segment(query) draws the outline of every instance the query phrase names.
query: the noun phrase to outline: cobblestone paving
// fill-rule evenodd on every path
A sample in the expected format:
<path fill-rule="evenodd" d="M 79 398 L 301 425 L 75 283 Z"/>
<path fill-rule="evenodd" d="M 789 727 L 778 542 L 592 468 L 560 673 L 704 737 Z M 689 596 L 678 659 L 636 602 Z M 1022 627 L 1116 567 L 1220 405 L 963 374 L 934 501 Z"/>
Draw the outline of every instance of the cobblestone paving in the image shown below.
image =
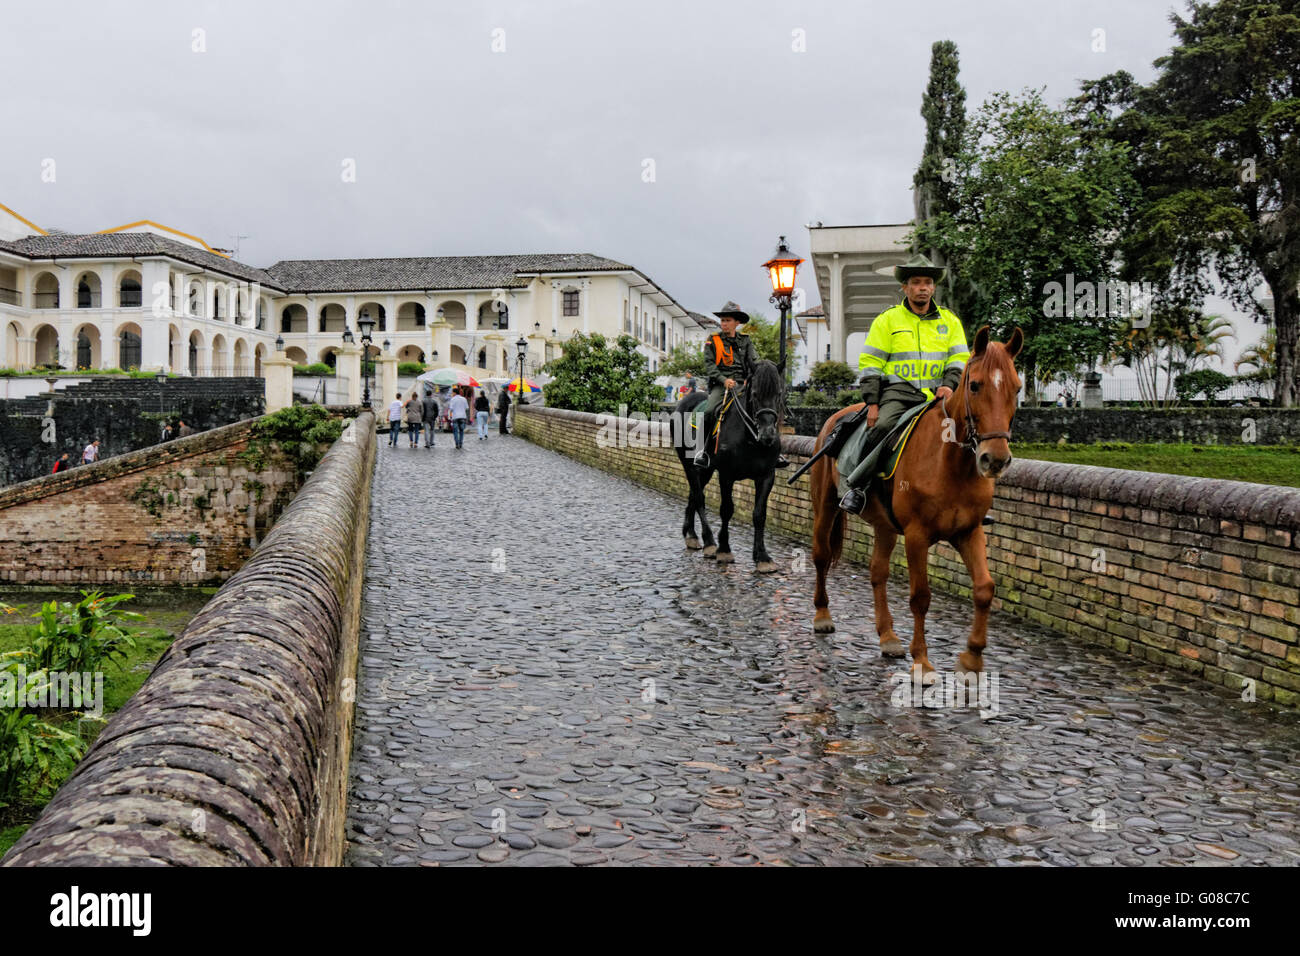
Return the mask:
<path fill-rule="evenodd" d="M 863 569 L 845 565 L 830 583 L 840 632 L 818 637 L 811 630 L 812 561 L 798 571 L 797 543 L 768 536 L 781 570 L 767 577 L 753 574 L 747 523 L 735 535 L 736 564 L 723 568 L 680 546 L 682 503 L 495 431 L 486 443 L 469 434 L 462 452 L 445 436 L 433 450 L 380 447 L 370 535 L 348 826 L 351 865 L 758 864 L 1239 865 L 1300 863 L 1300 722 L 1295 715 L 996 614 L 991 619 L 987 684 L 979 707 L 900 706 L 902 662 L 881 659 L 870 620 L 870 590 Z M 969 604 L 936 593 L 930 615 L 931 659 L 950 669 L 971 617 Z M 902 582 L 890 587 L 896 616 L 911 626 Z"/>

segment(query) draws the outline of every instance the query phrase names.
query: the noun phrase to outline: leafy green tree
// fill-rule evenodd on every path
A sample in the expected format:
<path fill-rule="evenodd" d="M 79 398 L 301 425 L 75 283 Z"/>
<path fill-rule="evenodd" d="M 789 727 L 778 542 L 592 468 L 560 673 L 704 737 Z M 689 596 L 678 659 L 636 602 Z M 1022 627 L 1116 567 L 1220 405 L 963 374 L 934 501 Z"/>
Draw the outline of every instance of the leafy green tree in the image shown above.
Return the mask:
<path fill-rule="evenodd" d="M 1064 285 L 1070 277 L 1099 286 L 1112 277 L 1118 239 L 1115 226 L 1132 181 L 1127 147 L 1104 138 L 1092 140 L 1070 114 L 1048 107 L 1038 91 L 1027 91 L 1019 98 L 998 92 L 983 104 L 967 129 L 965 149 L 954 158 L 954 208 L 919 224 L 913 238 L 921 247 L 935 249 L 971 283 L 972 298 L 961 317 L 969 332 L 987 322 L 1002 340 L 1018 325 L 1026 334 L 1025 348 L 1019 360 L 1027 384 L 1041 380 L 1040 364 L 1054 373 L 1107 354 L 1120 319 L 1103 310 L 1049 309 L 1052 284 Z"/>
<path fill-rule="evenodd" d="M 547 406 L 597 413 L 618 413 L 622 404 L 630 412 L 653 413 L 663 400 L 663 389 L 655 385 L 645 357 L 637 351 L 637 339 L 625 334 L 619 336 L 611 347 L 604 336 L 597 333 L 586 335 L 579 333 L 566 341 L 563 355 L 545 365 L 544 370 L 553 377 L 543 388 Z"/>
<path fill-rule="evenodd" d="M 1274 298 L 1273 322 L 1276 329 L 1275 401 L 1284 408 L 1297 404 L 1296 355 L 1300 313 L 1300 142 L 1300 0 L 1222 0 L 1190 3 L 1190 19 L 1171 15 L 1179 46 L 1155 62 L 1158 77 L 1145 88 L 1121 71 L 1084 86 L 1097 116 L 1109 116 L 1108 136 L 1132 148 L 1142 194 L 1129 228 L 1125 229 L 1124 258 L 1129 273 L 1162 283 L 1162 293 L 1179 308 L 1197 307 L 1211 287 L 1206 265 L 1212 262 L 1232 301 L 1263 321 L 1271 318 L 1253 293 L 1261 277 Z"/>
<path fill-rule="evenodd" d="M 668 358 L 660 363 L 659 375 L 704 378 L 707 366 L 703 343 L 683 342 L 674 347 Z"/>
<path fill-rule="evenodd" d="M 921 114 L 926 124 L 926 139 L 920 164 L 914 176 L 914 195 L 916 222 L 951 221 L 957 218 L 959 198 L 956 180 L 957 158 L 966 148 L 967 119 L 965 107 L 966 93 L 959 81 L 959 58 L 956 44 L 948 39 L 932 43 L 929 82 L 922 100 Z M 922 241 L 919 232 L 912 250 L 926 253 L 936 264 L 948 266 L 948 272 L 936 295 L 937 300 L 963 318 L 967 313 L 973 291 L 952 247 L 939 248 Z"/>
<path fill-rule="evenodd" d="M 822 361 L 814 365 L 810 377 L 810 385 L 814 388 L 829 394 L 833 394 L 841 389 L 853 386 L 857 380 L 857 375 L 845 362 L 829 361 Z"/>
<path fill-rule="evenodd" d="M 1239 381 L 1255 388 L 1258 395 L 1259 386 L 1276 383 L 1276 329 L 1270 326 L 1265 331 L 1259 342 L 1241 352 L 1233 365 Z"/>
<path fill-rule="evenodd" d="M 779 361 L 779 337 L 778 322 L 771 320 L 756 312 L 749 312 L 750 319 L 737 333 L 750 336 L 760 359 L 771 361 L 775 363 Z M 793 355 L 792 347 L 787 343 L 788 364 Z M 788 320 L 793 324 L 793 318 Z"/>
<path fill-rule="evenodd" d="M 1175 389 L 1181 403 L 1188 404 L 1199 394 L 1204 393 L 1208 402 L 1213 402 L 1218 394 L 1232 386 L 1233 380 L 1230 376 L 1209 368 L 1180 374 L 1175 378 Z"/>

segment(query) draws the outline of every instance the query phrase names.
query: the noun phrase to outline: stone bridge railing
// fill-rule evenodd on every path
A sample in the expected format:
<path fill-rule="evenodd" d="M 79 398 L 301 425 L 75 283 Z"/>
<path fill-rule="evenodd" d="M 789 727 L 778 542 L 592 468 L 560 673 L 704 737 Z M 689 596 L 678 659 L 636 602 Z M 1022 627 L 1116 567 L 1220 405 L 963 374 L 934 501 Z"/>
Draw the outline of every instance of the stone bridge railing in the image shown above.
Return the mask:
<path fill-rule="evenodd" d="M 1102 643 L 1165 666 L 1191 672 L 1255 699 L 1271 699 L 1291 707 L 1300 703 L 1300 489 L 1017 459 L 998 483 L 988 541 L 989 566 L 997 588 L 997 607 L 1068 635 Z M 687 488 L 681 466 L 659 422 L 630 422 L 579 412 L 524 406 L 518 409 L 516 433 L 540 445 L 673 495 L 686 497 Z M 769 501 L 768 526 L 807 543 L 813 518 L 807 477 L 790 486 L 779 478 Z M 941 542 L 931 552 L 930 575 L 933 587 L 970 596 L 969 577 L 956 550 Z M 867 563 L 873 534 L 865 522 L 851 519 L 846 526 L 844 557 Z M 795 466 L 813 453 L 814 438 L 787 435 L 782 447 Z M 752 484 L 736 485 L 737 520 L 748 523 L 752 506 Z M 807 552 L 783 557 L 807 566 L 809 623 L 812 616 L 812 561 Z M 710 522 L 717 528 L 717 482 L 709 488 Z M 664 529 L 665 545 L 678 537 L 679 524 Z M 901 546 L 894 553 L 895 569 L 906 568 Z M 834 611 L 834 574 L 829 584 Z"/>
<path fill-rule="evenodd" d="M 362 580 L 375 449 L 374 417 L 366 412 L 332 447 L 254 555 L 190 622 L 134 697 L 110 721 L 84 759 L 38 819 L 4 859 L 4 865 L 325 865 L 341 862 Z"/>

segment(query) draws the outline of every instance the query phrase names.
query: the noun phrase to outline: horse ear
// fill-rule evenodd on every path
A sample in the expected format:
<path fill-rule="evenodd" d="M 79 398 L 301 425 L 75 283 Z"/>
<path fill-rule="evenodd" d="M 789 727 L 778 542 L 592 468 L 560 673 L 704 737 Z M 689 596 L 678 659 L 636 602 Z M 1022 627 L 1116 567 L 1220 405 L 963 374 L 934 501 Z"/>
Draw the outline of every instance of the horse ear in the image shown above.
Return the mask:
<path fill-rule="evenodd" d="M 989 341 L 990 327 L 986 324 L 977 331 L 973 344 L 972 351 L 972 358 L 977 358 L 983 354 Z"/>
<path fill-rule="evenodd" d="M 1005 347 L 1010 358 L 1014 359 L 1020 352 L 1024 343 L 1024 338 L 1023 333 L 1020 327 L 1016 327 L 1010 339 L 1005 343 Z"/>

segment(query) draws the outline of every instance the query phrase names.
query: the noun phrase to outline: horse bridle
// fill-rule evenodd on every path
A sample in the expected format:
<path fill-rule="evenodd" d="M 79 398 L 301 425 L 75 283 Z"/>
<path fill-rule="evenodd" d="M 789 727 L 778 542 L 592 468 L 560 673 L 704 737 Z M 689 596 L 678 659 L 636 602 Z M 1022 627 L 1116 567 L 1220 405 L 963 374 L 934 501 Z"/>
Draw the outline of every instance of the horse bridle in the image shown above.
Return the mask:
<path fill-rule="evenodd" d="M 971 403 L 971 392 L 969 379 L 970 367 L 969 362 L 963 372 L 963 377 L 958 386 L 964 386 L 965 408 L 964 428 L 965 436 L 962 446 L 970 450 L 973 454 L 977 452 L 978 446 L 983 441 L 1000 438 L 1010 441 L 1012 435 L 1010 430 L 979 433 Z M 945 417 L 950 418 L 946 396 L 943 402 Z M 1013 408 L 1009 425 L 1013 424 L 1015 412 Z"/>
<path fill-rule="evenodd" d="M 745 391 L 745 402 L 732 400 L 752 440 L 758 443 L 759 439 L 756 431 L 757 419 L 764 414 L 772 414 L 775 424 L 780 420 L 780 412 L 778 408 L 761 408 L 752 414 L 747 410 L 746 405 L 750 396 L 748 388 L 748 382 L 733 390 L 737 392 Z"/>

